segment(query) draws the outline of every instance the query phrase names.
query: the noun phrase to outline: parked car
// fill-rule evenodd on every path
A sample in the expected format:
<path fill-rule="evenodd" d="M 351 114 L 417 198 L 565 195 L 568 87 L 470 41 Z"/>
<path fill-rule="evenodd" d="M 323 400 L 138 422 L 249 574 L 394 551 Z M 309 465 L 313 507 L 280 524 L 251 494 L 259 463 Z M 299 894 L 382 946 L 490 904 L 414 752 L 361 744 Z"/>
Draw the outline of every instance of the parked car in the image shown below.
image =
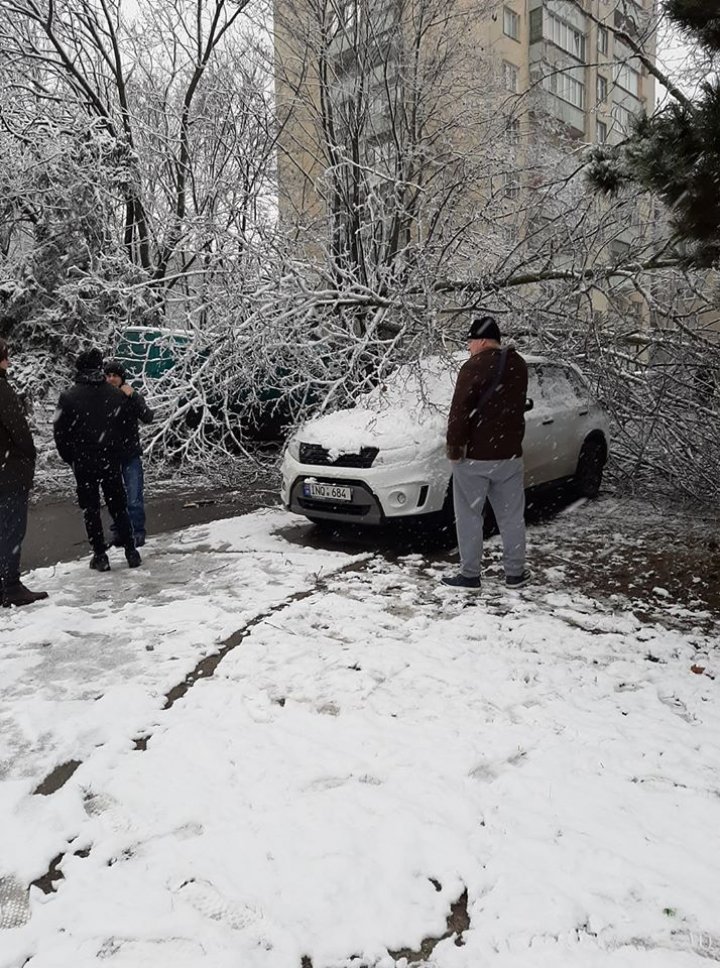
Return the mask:
<path fill-rule="evenodd" d="M 448 414 L 458 370 L 468 355 L 460 352 L 450 358 L 436 356 L 399 367 L 386 382 L 362 398 L 355 408 L 318 416 L 305 423 L 289 440 L 283 456 L 281 495 L 285 507 L 317 523 L 349 522 L 372 526 L 391 521 L 452 514 L 451 466 L 445 455 L 445 434 Z M 562 480 L 572 480 L 581 496 L 595 497 L 599 490 L 608 452 L 608 417 L 593 397 L 588 383 L 574 366 L 527 355 L 529 379 L 524 452 L 526 488 Z"/>
<path fill-rule="evenodd" d="M 137 378 L 144 376 L 154 379 L 159 378 L 162 374 L 176 365 L 177 359 L 188 352 L 192 344 L 192 334 L 187 331 L 159 327 L 137 326 L 128 326 L 120 333 L 115 350 L 115 357 L 123 363 L 131 376 Z"/>

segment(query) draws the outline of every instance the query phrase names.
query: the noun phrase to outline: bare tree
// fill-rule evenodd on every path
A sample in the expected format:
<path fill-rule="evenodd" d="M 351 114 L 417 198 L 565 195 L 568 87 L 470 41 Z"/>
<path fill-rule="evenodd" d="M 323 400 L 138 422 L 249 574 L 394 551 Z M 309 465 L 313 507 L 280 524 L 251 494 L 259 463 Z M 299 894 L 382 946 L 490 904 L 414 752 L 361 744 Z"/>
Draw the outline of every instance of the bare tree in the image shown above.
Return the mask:
<path fill-rule="evenodd" d="M 216 196 L 218 186 L 194 165 L 206 160 L 200 144 L 209 131 L 205 112 L 224 62 L 226 87 L 232 82 L 233 96 L 262 98 L 262 80 L 257 76 L 257 44 L 248 38 L 240 45 L 237 34 L 248 1 L 170 0 L 133 19 L 124 14 L 122 0 L 0 0 L 0 70 L 5 73 L 7 90 L 23 102 L 55 111 L 61 103 L 67 117 L 82 118 L 99 126 L 124 164 L 124 178 L 118 181 L 124 208 L 120 232 L 129 259 L 144 270 L 162 288 L 177 276 L 180 250 L 188 237 L 190 222 L 208 213 L 208 193 Z M 251 147 L 257 153 L 255 163 L 260 168 L 272 151 L 272 130 L 266 120 L 264 140 L 235 150 L 234 159 Z M 253 114 L 262 112 L 267 106 L 257 101 L 246 106 Z M 20 137 L 23 121 L 16 119 L 11 129 Z M 234 123 L 229 117 L 216 117 L 214 124 Z"/>

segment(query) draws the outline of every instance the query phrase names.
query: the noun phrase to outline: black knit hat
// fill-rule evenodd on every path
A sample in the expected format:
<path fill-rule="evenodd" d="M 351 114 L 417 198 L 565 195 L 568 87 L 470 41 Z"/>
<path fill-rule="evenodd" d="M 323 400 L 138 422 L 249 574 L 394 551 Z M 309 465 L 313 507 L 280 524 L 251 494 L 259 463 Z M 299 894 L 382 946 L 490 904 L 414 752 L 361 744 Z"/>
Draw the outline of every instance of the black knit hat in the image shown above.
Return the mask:
<path fill-rule="evenodd" d="M 104 369 L 106 376 L 111 375 L 116 375 L 120 377 L 123 382 L 125 382 L 127 377 L 127 370 L 120 361 L 114 359 L 106 362 Z"/>
<path fill-rule="evenodd" d="M 95 348 L 81 352 L 78 356 L 76 363 L 77 372 L 86 371 L 102 370 L 103 366 L 103 356 L 99 349 Z"/>
<path fill-rule="evenodd" d="M 474 317 L 467 335 L 467 340 L 482 339 L 492 340 L 497 342 L 501 342 L 501 336 L 499 327 L 494 317 L 490 316 Z"/>

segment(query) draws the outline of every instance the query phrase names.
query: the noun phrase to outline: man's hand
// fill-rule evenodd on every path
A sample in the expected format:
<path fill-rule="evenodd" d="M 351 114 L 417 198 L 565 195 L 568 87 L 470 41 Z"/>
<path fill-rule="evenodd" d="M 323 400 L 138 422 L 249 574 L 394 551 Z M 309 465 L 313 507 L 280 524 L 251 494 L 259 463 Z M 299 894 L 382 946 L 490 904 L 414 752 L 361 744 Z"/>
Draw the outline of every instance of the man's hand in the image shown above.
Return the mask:
<path fill-rule="evenodd" d="M 448 460 L 452 463 L 458 463 L 464 459 L 466 455 L 466 446 L 446 446 L 446 455 Z"/>
<path fill-rule="evenodd" d="M 133 395 L 135 391 L 134 391 L 133 387 L 126 383 L 123 383 L 120 388 L 120 389 L 125 395 L 129 397 Z"/>

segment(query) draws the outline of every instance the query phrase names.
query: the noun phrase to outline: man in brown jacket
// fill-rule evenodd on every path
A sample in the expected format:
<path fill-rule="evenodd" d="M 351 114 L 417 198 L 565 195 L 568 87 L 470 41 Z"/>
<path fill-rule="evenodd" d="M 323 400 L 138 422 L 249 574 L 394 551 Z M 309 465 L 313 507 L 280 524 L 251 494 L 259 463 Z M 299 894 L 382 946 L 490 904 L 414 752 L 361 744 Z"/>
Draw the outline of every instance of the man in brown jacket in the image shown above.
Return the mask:
<path fill-rule="evenodd" d="M 6 378 L 10 357 L 8 344 L 0 338 L 0 599 L 3 606 L 24 606 L 48 598 L 47 592 L 33 592 L 20 582 L 20 559 L 21 545 L 26 533 L 29 492 L 33 482 L 36 454 L 34 443 L 21 402 Z"/>
<path fill-rule="evenodd" d="M 522 445 L 528 376 L 525 361 L 513 348 L 502 348 L 499 327 L 493 317 L 483 316 L 473 320 L 468 335 L 470 358 L 460 369 L 450 410 L 447 434 L 447 455 L 453 466 L 453 495 L 461 565 L 459 574 L 443 577 L 443 583 L 452 587 L 479 589 L 483 546 L 484 504 L 489 499 L 502 537 L 506 585 L 517 588 L 530 580 L 530 574 L 525 567 L 524 480 Z"/>

